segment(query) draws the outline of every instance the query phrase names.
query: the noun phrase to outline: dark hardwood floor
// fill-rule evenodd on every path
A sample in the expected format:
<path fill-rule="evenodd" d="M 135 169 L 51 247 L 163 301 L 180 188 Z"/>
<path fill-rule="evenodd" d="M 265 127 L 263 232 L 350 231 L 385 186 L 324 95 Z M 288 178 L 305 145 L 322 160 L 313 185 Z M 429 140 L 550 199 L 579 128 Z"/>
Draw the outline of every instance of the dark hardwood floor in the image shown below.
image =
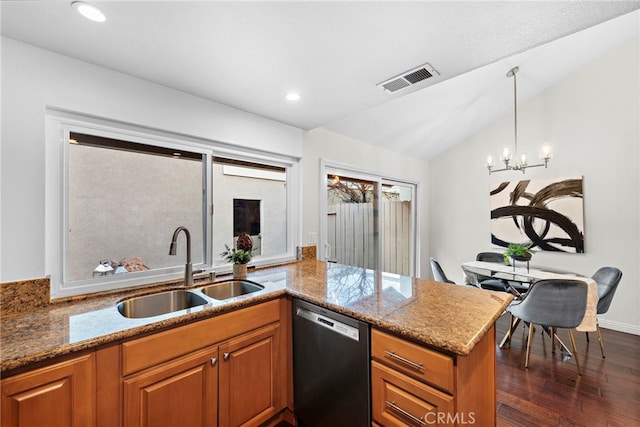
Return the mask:
<path fill-rule="evenodd" d="M 543 337 L 538 328 L 534 337 L 528 369 L 524 368 L 526 345 L 526 328 L 518 326 L 510 347 L 497 348 L 497 423 L 498 427 L 525 426 L 618 426 L 623 427 L 640 426 L 640 336 L 602 329 L 606 358 L 602 359 L 596 333 L 590 333 L 590 342 L 586 341 L 585 333 L 575 333 L 577 348 L 583 376 L 578 375 L 574 359 L 564 357 L 556 345 L 555 355 L 551 350 L 551 342 L 547 334 Z M 503 315 L 497 322 L 497 340 L 499 344 L 508 327 L 509 315 Z M 559 336 L 570 347 L 567 331 L 560 331 Z"/>

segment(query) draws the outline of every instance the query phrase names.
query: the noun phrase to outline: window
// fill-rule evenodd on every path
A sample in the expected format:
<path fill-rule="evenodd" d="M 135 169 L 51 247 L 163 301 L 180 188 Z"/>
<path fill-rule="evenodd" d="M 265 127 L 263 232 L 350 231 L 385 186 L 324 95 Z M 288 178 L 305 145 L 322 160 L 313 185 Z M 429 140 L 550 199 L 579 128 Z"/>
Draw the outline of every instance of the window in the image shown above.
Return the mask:
<path fill-rule="evenodd" d="M 68 149 L 68 239 L 66 271 L 68 282 L 80 281 L 94 277 L 160 269 L 184 264 L 184 257 L 169 256 L 168 247 L 173 231 L 180 226 L 185 226 L 191 233 L 192 264 L 199 265 L 205 264 L 204 235 L 203 188 L 206 156 L 200 153 L 159 147 L 80 133 L 71 132 Z M 178 253 L 185 254 L 184 246 L 178 248 Z M 185 245 L 184 238 L 178 244 Z"/>
<path fill-rule="evenodd" d="M 253 257 L 260 256 L 267 259 L 287 252 L 289 207 L 287 201 L 287 169 L 281 165 L 245 161 L 215 156 L 213 164 L 213 178 L 215 214 L 213 220 L 216 266 L 225 262 L 219 254 L 225 249 L 224 245 L 233 246 L 239 234 L 244 232 L 250 235 L 253 243 Z"/>
<path fill-rule="evenodd" d="M 179 234 L 177 256 L 169 256 L 169 246 L 174 230 L 182 225 L 190 231 L 193 270 L 229 271 L 230 267 L 220 255 L 226 245 L 232 246 L 241 231 L 249 233 L 254 243 L 252 265 L 264 265 L 291 260 L 295 257 L 293 233 L 297 224 L 296 193 L 297 160 L 285 157 L 254 152 L 209 141 L 51 110 L 47 114 L 46 273 L 51 276 L 52 296 L 57 297 L 142 285 L 182 277 L 186 260 L 186 238 Z"/>

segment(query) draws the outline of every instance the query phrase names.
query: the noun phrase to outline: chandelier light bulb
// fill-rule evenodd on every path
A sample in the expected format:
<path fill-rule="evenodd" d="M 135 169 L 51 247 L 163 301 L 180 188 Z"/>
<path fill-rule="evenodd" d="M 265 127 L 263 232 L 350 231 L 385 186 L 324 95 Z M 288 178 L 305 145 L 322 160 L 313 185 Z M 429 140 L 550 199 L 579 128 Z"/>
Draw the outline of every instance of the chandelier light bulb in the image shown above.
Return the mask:
<path fill-rule="evenodd" d="M 544 160 L 548 160 L 553 156 L 552 149 L 550 145 L 551 144 L 544 144 L 541 148 L 540 154 L 540 158 Z"/>
<path fill-rule="evenodd" d="M 489 153 L 486 157 L 486 163 L 485 163 L 488 168 L 492 168 L 495 164 L 495 162 L 492 155 L 490 154 Z"/>
<path fill-rule="evenodd" d="M 527 164 L 527 157 L 526 153 L 521 153 L 519 158 L 520 164 L 520 166 L 526 166 Z"/>
<path fill-rule="evenodd" d="M 509 147 L 504 145 L 500 159 L 503 161 L 510 161 L 512 157 L 511 151 Z"/>

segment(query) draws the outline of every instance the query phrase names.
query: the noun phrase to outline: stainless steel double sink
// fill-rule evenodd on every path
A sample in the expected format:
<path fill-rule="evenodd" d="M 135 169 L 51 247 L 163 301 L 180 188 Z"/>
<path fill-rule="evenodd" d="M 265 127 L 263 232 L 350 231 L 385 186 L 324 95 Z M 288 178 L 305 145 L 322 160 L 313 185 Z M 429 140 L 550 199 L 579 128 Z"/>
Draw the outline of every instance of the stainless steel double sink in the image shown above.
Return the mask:
<path fill-rule="evenodd" d="M 207 286 L 199 290 L 186 290 L 184 289 L 165 291 L 153 294 L 130 298 L 117 304 L 117 309 L 124 317 L 131 318 L 146 318 L 178 311 L 204 305 L 210 302 L 198 292 L 202 292 L 205 295 L 215 300 L 219 301 L 263 290 L 264 286 L 245 280 L 231 280 L 226 282 L 217 283 Z"/>

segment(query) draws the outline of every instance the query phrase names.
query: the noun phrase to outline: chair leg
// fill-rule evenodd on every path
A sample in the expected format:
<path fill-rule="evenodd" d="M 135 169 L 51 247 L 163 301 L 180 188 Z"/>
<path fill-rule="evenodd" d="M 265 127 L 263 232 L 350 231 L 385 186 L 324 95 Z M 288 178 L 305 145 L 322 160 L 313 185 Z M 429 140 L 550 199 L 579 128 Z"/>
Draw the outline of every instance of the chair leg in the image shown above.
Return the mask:
<path fill-rule="evenodd" d="M 520 319 L 519 318 L 515 318 L 511 313 L 510 315 L 510 325 L 509 329 L 502 340 L 499 346 L 501 348 L 507 343 L 511 344 L 510 343 L 512 335 L 520 321 Z"/>
<path fill-rule="evenodd" d="M 597 333 L 600 346 L 602 355 L 602 358 L 605 358 L 604 345 L 603 339 L 602 338 L 601 331 L 599 327 L 599 324 L 596 324 L 597 329 Z"/>
<path fill-rule="evenodd" d="M 528 368 L 529 357 L 530 357 L 531 346 L 533 338 L 535 327 L 533 323 L 529 323 L 529 332 L 528 336 L 526 353 L 525 364 L 525 368 Z"/>
<path fill-rule="evenodd" d="M 573 355 L 577 368 L 579 376 L 581 374 L 580 366 L 579 362 L 577 350 L 574 337 L 572 330 L 573 329 L 568 330 L 572 346 L 573 351 Z"/>

